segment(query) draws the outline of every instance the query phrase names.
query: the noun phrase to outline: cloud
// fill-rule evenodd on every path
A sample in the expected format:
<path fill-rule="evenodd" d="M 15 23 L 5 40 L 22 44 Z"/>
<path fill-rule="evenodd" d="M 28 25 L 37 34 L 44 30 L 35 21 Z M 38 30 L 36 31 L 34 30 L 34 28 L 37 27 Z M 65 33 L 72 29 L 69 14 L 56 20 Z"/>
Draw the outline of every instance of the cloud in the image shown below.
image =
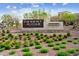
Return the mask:
<path fill-rule="evenodd" d="M 8 5 L 8 6 L 5 7 L 8 9 L 10 9 L 12 7 Z"/>
<path fill-rule="evenodd" d="M 69 3 L 63 3 L 62 5 L 64 6 L 68 4 Z"/>
<path fill-rule="evenodd" d="M 39 7 L 39 4 L 36 4 L 32 3 L 32 7 Z"/>

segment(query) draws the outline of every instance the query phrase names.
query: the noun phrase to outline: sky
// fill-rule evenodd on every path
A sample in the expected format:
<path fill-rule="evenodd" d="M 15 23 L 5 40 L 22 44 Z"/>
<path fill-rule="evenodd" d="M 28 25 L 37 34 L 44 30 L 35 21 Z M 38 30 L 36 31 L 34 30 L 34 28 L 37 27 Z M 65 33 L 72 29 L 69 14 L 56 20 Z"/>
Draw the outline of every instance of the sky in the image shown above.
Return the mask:
<path fill-rule="evenodd" d="M 59 13 L 57 12 L 69 11 L 75 13 L 79 13 L 79 4 L 77 3 L 0 3 L 0 17 L 4 14 L 13 14 L 19 16 L 17 17 L 21 17 L 24 13 L 29 12 L 31 12 L 31 10 L 38 10 L 39 9 L 44 10 L 48 12 L 52 15 L 55 15 Z"/>

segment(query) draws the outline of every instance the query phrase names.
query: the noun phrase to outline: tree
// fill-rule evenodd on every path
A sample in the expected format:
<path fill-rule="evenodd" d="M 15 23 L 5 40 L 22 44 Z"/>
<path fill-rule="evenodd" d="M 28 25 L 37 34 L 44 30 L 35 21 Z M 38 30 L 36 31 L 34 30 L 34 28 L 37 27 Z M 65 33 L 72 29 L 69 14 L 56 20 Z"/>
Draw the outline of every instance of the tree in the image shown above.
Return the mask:
<path fill-rule="evenodd" d="M 64 12 L 59 15 L 59 19 L 64 22 L 65 25 L 68 25 L 73 24 L 76 19 L 76 18 L 75 14 L 71 13 L 71 12 L 66 11 Z"/>
<path fill-rule="evenodd" d="M 8 14 L 4 14 L 1 18 L 3 24 L 4 24 L 8 27 L 12 26 L 12 21 L 13 23 L 12 16 Z"/>
<path fill-rule="evenodd" d="M 28 13 L 24 13 L 23 17 L 24 15 L 24 19 L 27 19 L 29 16 L 29 18 L 38 19 L 44 19 L 45 20 L 48 16 L 47 12 L 43 11 L 39 9 L 40 10 L 33 10 L 32 12 Z"/>
<path fill-rule="evenodd" d="M 14 24 L 18 29 L 19 23 L 19 21 L 17 17 L 13 17 L 13 16 L 8 14 L 4 14 L 1 18 L 3 24 L 5 24 L 8 29 L 10 29 L 14 27 Z"/>

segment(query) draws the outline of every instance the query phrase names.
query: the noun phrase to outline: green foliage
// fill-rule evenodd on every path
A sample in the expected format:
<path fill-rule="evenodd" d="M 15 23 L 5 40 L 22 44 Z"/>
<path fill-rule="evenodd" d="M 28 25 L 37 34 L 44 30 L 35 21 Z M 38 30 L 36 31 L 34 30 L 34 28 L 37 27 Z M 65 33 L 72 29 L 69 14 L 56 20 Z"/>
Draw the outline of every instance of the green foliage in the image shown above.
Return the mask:
<path fill-rule="evenodd" d="M 40 42 L 39 41 L 35 41 L 35 45 L 40 45 Z"/>
<path fill-rule="evenodd" d="M 6 50 L 11 49 L 11 45 L 10 44 L 6 44 L 5 47 Z"/>
<path fill-rule="evenodd" d="M 78 50 L 79 52 L 79 48 L 75 48 L 77 52 Z"/>
<path fill-rule="evenodd" d="M 70 53 L 75 53 L 76 51 L 76 49 L 74 48 L 69 49 L 67 52 Z"/>
<path fill-rule="evenodd" d="M 36 45 L 35 48 L 38 49 L 42 48 L 42 46 L 40 45 Z"/>
<path fill-rule="evenodd" d="M 60 43 L 65 44 L 67 43 L 64 41 Z"/>
<path fill-rule="evenodd" d="M 77 41 L 75 41 L 71 43 L 75 44 L 79 44 L 78 43 Z"/>
<path fill-rule="evenodd" d="M 48 53 L 48 49 L 47 48 L 43 48 L 39 51 L 42 53 Z"/>
<path fill-rule="evenodd" d="M 10 33 L 9 29 L 8 31 L 7 29 L 6 33 Z"/>
<path fill-rule="evenodd" d="M 67 42 L 72 42 L 72 40 L 67 40 Z"/>
<path fill-rule="evenodd" d="M 67 38 L 67 35 L 64 35 L 64 38 Z"/>
<path fill-rule="evenodd" d="M 57 56 L 69 56 L 69 53 L 63 51 L 59 51 L 57 54 Z"/>
<path fill-rule="evenodd" d="M 33 55 L 32 52 L 25 52 L 24 51 L 23 56 L 32 56 Z"/>
<path fill-rule="evenodd" d="M 13 50 L 9 52 L 9 55 L 13 55 L 17 52 L 15 51 L 13 51 Z"/>
<path fill-rule="evenodd" d="M 61 45 L 58 47 L 62 48 L 66 48 L 66 46 L 65 45 Z"/>
<path fill-rule="evenodd" d="M 71 36 L 71 33 L 67 33 L 67 36 Z"/>
<path fill-rule="evenodd" d="M 60 47 L 58 46 L 54 46 L 53 49 L 56 50 L 60 50 Z"/>
<path fill-rule="evenodd" d="M 0 52 L 2 52 L 4 49 L 5 48 L 0 48 Z"/>
<path fill-rule="evenodd" d="M 35 44 L 32 42 L 30 42 L 30 46 L 33 46 Z"/>
<path fill-rule="evenodd" d="M 61 41 L 65 38 L 62 36 L 60 37 L 58 37 L 58 41 Z"/>
<path fill-rule="evenodd" d="M 60 43 L 58 42 L 56 43 L 54 44 L 56 45 L 60 45 Z"/>
<path fill-rule="evenodd" d="M 49 39 L 45 41 L 47 42 L 45 43 L 50 43 L 54 41 Z"/>
<path fill-rule="evenodd" d="M 54 33 L 53 36 L 54 37 L 58 36 Z"/>
<path fill-rule="evenodd" d="M 23 48 L 22 51 L 25 52 L 29 52 L 31 50 L 28 48 Z"/>
<path fill-rule="evenodd" d="M 72 22 L 73 24 L 76 19 L 76 15 L 70 12 L 66 11 L 64 12 L 59 15 L 60 21 L 63 21 L 65 25 L 70 25 Z"/>
<path fill-rule="evenodd" d="M 17 49 L 20 48 L 20 44 L 21 46 L 20 42 L 16 42 L 15 48 Z"/>
<path fill-rule="evenodd" d="M 55 45 L 53 43 L 49 43 L 48 46 L 49 47 L 53 47 Z"/>

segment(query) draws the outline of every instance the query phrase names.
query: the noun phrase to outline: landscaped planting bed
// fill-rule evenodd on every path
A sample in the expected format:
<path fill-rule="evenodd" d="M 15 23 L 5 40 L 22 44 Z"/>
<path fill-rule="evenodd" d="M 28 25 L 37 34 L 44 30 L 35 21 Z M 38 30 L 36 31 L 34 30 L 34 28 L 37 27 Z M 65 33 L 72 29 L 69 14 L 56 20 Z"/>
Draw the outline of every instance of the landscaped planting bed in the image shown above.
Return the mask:
<path fill-rule="evenodd" d="M 79 52 L 79 38 L 77 39 L 72 39 L 71 36 L 72 38 L 72 34 L 68 32 L 69 33 L 62 34 L 52 33 L 52 35 L 47 34 L 43 33 L 36 32 L 28 33 L 15 33 L 13 34 L 9 32 L 11 31 L 6 30 L 8 31 L 3 31 L 5 30 L 1 31 L 0 40 L 0 55 L 6 56 L 10 55 L 21 56 L 38 56 L 36 55 L 42 56 L 46 56 L 44 55 L 48 56 L 46 55 L 51 56 L 66 56 L 73 55 L 78 52 Z"/>

